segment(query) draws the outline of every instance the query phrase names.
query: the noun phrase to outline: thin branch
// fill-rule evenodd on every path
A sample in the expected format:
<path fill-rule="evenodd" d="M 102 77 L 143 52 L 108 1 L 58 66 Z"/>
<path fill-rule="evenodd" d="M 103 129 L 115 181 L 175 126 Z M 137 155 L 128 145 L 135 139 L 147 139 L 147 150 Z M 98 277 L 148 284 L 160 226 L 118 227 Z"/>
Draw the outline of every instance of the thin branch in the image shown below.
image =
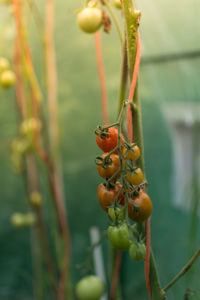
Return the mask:
<path fill-rule="evenodd" d="M 179 280 L 191 267 L 198 258 L 200 255 L 200 248 L 199 248 L 192 257 L 189 261 L 183 268 L 174 278 L 174 279 L 171 280 L 169 284 L 167 284 L 167 286 L 163 289 L 165 292 Z"/>
<path fill-rule="evenodd" d="M 112 7 L 109 2 L 108 0 L 104 0 L 104 2 L 110 14 L 111 15 L 116 27 L 119 37 L 121 44 L 122 46 L 123 44 L 123 37 L 120 27 L 118 20 L 114 12 L 113 11 Z"/>

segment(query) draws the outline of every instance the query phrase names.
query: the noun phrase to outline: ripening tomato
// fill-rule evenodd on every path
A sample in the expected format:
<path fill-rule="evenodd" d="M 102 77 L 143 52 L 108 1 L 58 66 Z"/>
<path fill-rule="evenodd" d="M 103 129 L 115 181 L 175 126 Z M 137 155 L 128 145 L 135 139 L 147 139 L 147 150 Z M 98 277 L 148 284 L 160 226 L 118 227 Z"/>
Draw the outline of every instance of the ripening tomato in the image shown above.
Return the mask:
<path fill-rule="evenodd" d="M 143 190 L 139 190 L 139 195 L 133 198 L 129 198 L 128 208 L 128 212 L 129 218 L 138 223 L 142 222 L 148 219 L 152 212 L 152 203 L 150 198 Z"/>
<path fill-rule="evenodd" d="M 103 183 L 99 184 L 97 191 L 98 199 L 101 206 L 106 212 L 108 211 L 108 207 L 113 203 L 116 201 L 120 203 L 120 204 L 124 203 L 124 196 L 122 190 L 120 193 L 120 191 L 122 188 L 121 182 L 117 181 L 114 186 L 115 187 L 107 188 Z M 118 198 L 117 196 L 118 194 Z"/>
<path fill-rule="evenodd" d="M 131 147 L 131 149 L 129 150 L 125 148 L 123 148 L 123 155 L 126 160 L 131 160 L 133 161 L 137 160 L 140 156 L 140 151 L 139 147 L 135 144 L 134 143 Z"/>
<path fill-rule="evenodd" d="M 146 248 L 145 244 L 141 242 L 140 243 L 136 243 L 135 242 L 131 243 L 129 250 L 129 254 L 132 259 L 136 261 L 143 260 L 144 260 L 146 253 Z"/>
<path fill-rule="evenodd" d="M 141 169 L 139 168 L 136 169 L 132 172 L 128 172 L 126 176 L 125 177 L 128 182 L 134 185 L 140 185 L 143 181 L 144 177 L 143 179 L 143 173 Z"/>
<path fill-rule="evenodd" d="M 86 33 L 95 33 L 100 28 L 102 24 L 103 16 L 102 10 L 96 7 L 87 7 L 83 9 L 82 9 L 80 13 L 78 13 L 77 20 L 78 25 L 80 29 Z"/>
<path fill-rule="evenodd" d="M 108 163 L 105 167 L 97 165 L 97 169 L 99 173 L 99 175 L 103 178 L 109 178 L 111 177 L 119 170 L 120 164 L 119 156 L 115 154 L 111 154 L 109 158 L 108 159 Z M 106 157 L 108 154 L 109 153 L 104 153 L 101 157 L 102 159 Z M 120 175 L 120 173 L 117 173 L 119 174 L 115 177 L 119 177 Z M 99 162 L 101 162 L 100 159 Z"/>
<path fill-rule="evenodd" d="M 109 152 L 114 149 L 117 145 L 118 141 L 118 132 L 117 128 L 113 127 L 109 127 L 107 132 L 109 135 L 104 137 L 102 136 L 96 135 L 96 141 L 98 146 L 105 152 Z"/>
<path fill-rule="evenodd" d="M 123 223 L 116 226 L 110 225 L 107 231 L 108 237 L 108 238 L 110 242 L 113 246 L 114 247 L 120 250 L 126 250 L 128 249 L 130 245 L 129 232 L 128 227 L 126 223 Z"/>
<path fill-rule="evenodd" d="M 117 219 L 117 221 L 121 221 L 124 220 L 125 216 L 125 207 L 112 207 L 108 208 L 108 214 L 112 220 L 113 221 L 115 222 Z"/>
<path fill-rule="evenodd" d="M 76 295 L 79 300 L 99 300 L 102 295 L 103 295 L 105 288 L 104 284 L 100 278 L 94 275 L 88 275 L 90 276 L 86 276 L 79 281 L 76 286 L 75 291 Z"/>

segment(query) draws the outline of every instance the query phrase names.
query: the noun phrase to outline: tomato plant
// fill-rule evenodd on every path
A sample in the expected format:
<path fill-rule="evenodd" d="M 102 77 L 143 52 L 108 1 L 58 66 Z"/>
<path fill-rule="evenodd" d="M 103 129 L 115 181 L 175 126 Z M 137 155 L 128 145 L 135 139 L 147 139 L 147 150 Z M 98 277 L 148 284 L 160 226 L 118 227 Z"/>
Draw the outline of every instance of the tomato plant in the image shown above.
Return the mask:
<path fill-rule="evenodd" d="M 119 169 L 120 164 L 119 157 L 118 155 L 114 154 L 112 154 L 108 156 L 108 153 L 104 153 L 98 160 L 99 161 L 97 165 L 97 169 L 99 173 L 99 175 L 103 178 L 109 178 L 113 176 Z M 119 177 L 119 174 L 118 175 Z"/>
<path fill-rule="evenodd" d="M 130 183 L 134 185 L 138 185 L 142 183 L 143 181 L 143 173 L 141 169 L 140 168 L 136 168 L 138 169 L 134 169 L 132 172 L 130 171 L 129 170 L 126 176 L 126 180 Z"/>
<path fill-rule="evenodd" d="M 107 229 L 108 238 L 110 242 L 113 246 L 114 247 L 120 250 L 127 250 L 129 247 L 130 246 L 129 233 L 128 227 L 126 223 L 124 223 L 117 225 L 113 225 L 109 226 L 108 231 Z"/>
<path fill-rule="evenodd" d="M 129 198 L 128 209 L 129 218 L 136 222 L 142 222 L 148 219 L 152 212 L 152 203 L 150 198 L 142 189 L 139 191 L 139 195 L 133 198 Z"/>
<path fill-rule="evenodd" d="M 99 300 L 99 299 L 103 294 L 105 289 L 104 284 L 100 278 L 94 275 L 88 275 L 90 276 L 86 276 L 80 280 L 77 284 L 75 289 L 76 295 L 77 296 L 79 300 Z"/>
<path fill-rule="evenodd" d="M 101 27 L 103 18 L 102 10 L 96 7 L 87 7 L 83 9 L 78 13 L 77 20 L 78 25 L 80 29 L 86 33 L 95 33 Z"/>
<path fill-rule="evenodd" d="M 146 253 L 146 247 L 144 243 L 140 242 L 138 243 L 134 242 L 132 243 L 131 244 L 129 250 L 130 257 L 134 260 L 136 261 L 143 260 L 144 260 Z"/>
<path fill-rule="evenodd" d="M 123 203 L 124 201 L 124 196 L 122 191 L 120 193 L 120 190 L 122 190 L 122 185 L 121 184 L 118 180 L 114 185 L 109 188 L 104 185 L 103 183 L 99 184 L 97 191 L 98 199 L 100 204 L 103 209 L 103 210 L 108 211 L 108 207 L 112 205 L 111 204 L 115 202 L 115 200 L 119 202 L 119 203 Z M 118 194 L 118 198 L 117 196 Z"/>

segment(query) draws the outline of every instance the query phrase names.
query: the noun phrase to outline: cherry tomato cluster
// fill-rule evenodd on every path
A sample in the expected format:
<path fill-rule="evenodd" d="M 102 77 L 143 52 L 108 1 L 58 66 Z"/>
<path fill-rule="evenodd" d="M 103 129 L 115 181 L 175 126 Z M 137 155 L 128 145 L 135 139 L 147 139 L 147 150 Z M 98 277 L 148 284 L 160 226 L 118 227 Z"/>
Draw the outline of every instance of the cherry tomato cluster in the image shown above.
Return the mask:
<path fill-rule="evenodd" d="M 125 250 L 129 249 L 130 257 L 135 260 L 139 260 L 144 259 L 146 251 L 145 245 L 142 239 L 139 239 L 134 236 L 130 219 L 137 223 L 140 223 L 148 219 L 152 211 L 152 206 L 151 199 L 144 190 L 144 178 L 142 170 L 135 165 L 140 156 L 140 148 L 134 143 L 130 144 L 118 130 L 119 125 L 114 126 L 110 126 L 98 127 L 96 131 L 96 142 L 99 147 L 104 153 L 96 158 L 97 170 L 100 176 L 105 179 L 105 182 L 99 184 L 97 191 L 98 200 L 101 207 L 109 216 L 113 223 L 109 227 L 107 232 L 109 240 L 114 247 L 120 250 Z"/>

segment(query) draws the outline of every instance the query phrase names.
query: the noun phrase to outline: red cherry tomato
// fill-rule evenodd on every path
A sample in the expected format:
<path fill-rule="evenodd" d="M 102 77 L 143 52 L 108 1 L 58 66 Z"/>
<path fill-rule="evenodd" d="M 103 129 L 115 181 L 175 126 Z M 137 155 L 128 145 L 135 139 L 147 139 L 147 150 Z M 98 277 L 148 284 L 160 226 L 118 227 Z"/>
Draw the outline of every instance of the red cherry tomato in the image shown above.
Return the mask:
<path fill-rule="evenodd" d="M 139 190 L 139 195 L 133 198 L 129 198 L 128 208 L 128 212 L 129 218 L 138 223 L 142 222 L 148 219 L 152 212 L 152 203 L 150 198 L 143 190 Z"/>
<path fill-rule="evenodd" d="M 122 190 L 120 193 L 120 191 L 122 188 L 121 182 L 117 181 L 114 186 L 115 187 L 107 188 L 103 183 L 99 184 L 97 191 L 98 199 L 101 206 L 107 213 L 109 206 L 116 201 L 123 205 L 124 203 L 124 196 Z M 118 194 L 118 198 L 117 196 Z"/>
<path fill-rule="evenodd" d="M 110 135 L 103 137 L 96 135 L 96 141 L 98 146 L 105 152 L 109 152 L 114 149 L 117 145 L 118 141 L 118 130 L 114 127 L 110 127 L 107 133 Z"/>

